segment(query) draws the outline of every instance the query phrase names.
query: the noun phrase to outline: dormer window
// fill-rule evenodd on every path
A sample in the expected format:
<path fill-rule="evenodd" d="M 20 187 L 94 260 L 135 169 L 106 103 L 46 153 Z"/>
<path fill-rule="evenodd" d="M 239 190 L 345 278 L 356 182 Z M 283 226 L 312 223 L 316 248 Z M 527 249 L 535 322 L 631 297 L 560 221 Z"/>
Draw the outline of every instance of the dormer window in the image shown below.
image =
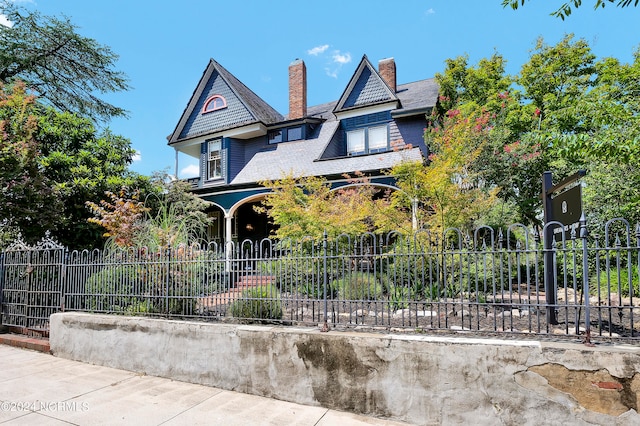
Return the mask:
<path fill-rule="evenodd" d="M 384 125 L 350 130 L 346 132 L 347 144 L 347 154 L 351 156 L 387 151 L 389 146 L 388 139 L 388 127 L 385 123 Z"/>
<path fill-rule="evenodd" d="M 342 121 L 342 126 L 345 130 L 346 146 L 346 154 L 350 156 L 362 155 L 387 151 L 389 150 L 389 123 L 391 120 L 390 114 L 387 110 L 383 112 L 349 118 Z"/>
<path fill-rule="evenodd" d="M 209 97 L 204 104 L 202 111 L 203 114 L 226 108 L 227 104 L 226 100 L 223 96 L 219 95 L 214 95 Z"/>
<path fill-rule="evenodd" d="M 275 130 L 270 131 L 268 135 L 268 140 L 269 144 L 274 144 L 282 142 L 301 140 L 305 138 L 305 130 L 304 126 L 294 126 L 296 127 L 283 128 Z"/>

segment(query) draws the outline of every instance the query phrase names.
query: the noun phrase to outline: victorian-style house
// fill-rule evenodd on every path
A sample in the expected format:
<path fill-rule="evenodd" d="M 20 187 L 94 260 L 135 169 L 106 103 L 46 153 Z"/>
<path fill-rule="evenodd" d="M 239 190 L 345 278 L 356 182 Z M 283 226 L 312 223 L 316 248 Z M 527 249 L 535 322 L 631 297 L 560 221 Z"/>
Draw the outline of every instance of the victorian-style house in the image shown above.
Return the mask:
<path fill-rule="evenodd" d="M 427 124 L 426 117 L 437 103 L 438 87 L 433 78 L 404 84 L 396 83 L 396 65 L 393 58 L 380 60 L 376 69 L 365 55 L 358 65 L 341 97 L 336 101 L 314 106 L 307 106 L 307 89 L 306 66 L 302 60 L 296 60 L 289 65 L 289 112 L 286 116 L 276 111 L 217 62 L 211 59 L 175 129 L 168 139 L 169 145 L 179 152 L 199 159 L 200 177 L 191 180 L 194 192 L 211 204 L 211 215 L 216 219 L 210 231 L 210 238 L 219 242 L 253 240 L 268 236 L 270 227 L 266 216 L 256 213 L 252 206 L 261 201 L 268 190 L 257 182 L 280 179 L 286 175 L 323 177 L 335 188 L 351 184 L 343 175 L 361 172 L 370 178 L 371 184 L 384 188 L 395 188 L 393 179 L 381 172 L 404 160 L 422 160 L 428 155 L 422 134 Z"/>

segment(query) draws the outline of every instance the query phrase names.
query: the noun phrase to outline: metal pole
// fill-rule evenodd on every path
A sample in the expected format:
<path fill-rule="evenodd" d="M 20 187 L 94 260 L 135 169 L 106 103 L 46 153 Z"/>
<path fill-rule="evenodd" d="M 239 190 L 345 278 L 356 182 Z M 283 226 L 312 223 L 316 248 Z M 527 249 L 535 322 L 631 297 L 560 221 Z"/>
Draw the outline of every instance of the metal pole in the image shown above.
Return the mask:
<path fill-rule="evenodd" d="M 418 230 L 418 220 L 417 216 L 418 208 L 418 200 L 419 199 L 415 198 L 411 200 L 412 212 L 412 231 L 415 232 Z"/>
<path fill-rule="evenodd" d="M 554 275 L 553 260 L 554 254 L 552 249 L 553 233 L 553 227 L 549 226 L 545 226 L 543 239 L 544 247 L 544 272 L 545 294 L 547 307 L 546 318 L 548 324 L 558 324 L 556 313 L 557 296 L 555 291 L 554 280 Z M 552 179 L 552 174 L 549 170 L 543 173 L 542 191 L 544 218 L 544 224 L 546 225 L 554 220 L 551 201 L 551 197 L 553 184 Z"/>
<path fill-rule="evenodd" d="M 170 315 L 169 308 L 169 299 L 170 285 L 171 275 L 170 270 L 171 266 L 171 255 L 172 249 L 170 245 L 166 249 L 166 266 L 165 293 L 164 299 L 165 303 L 165 315 Z"/>
<path fill-rule="evenodd" d="M 586 216 L 583 211 L 579 220 L 580 226 L 580 237 L 582 241 L 583 263 L 583 291 L 585 303 L 585 324 L 586 330 L 585 345 L 592 345 L 590 337 L 591 333 L 590 328 L 590 310 L 589 287 L 589 280 L 588 255 L 587 238 L 588 234 Z"/>
<path fill-rule="evenodd" d="M 325 229 L 323 236 L 323 287 L 324 309 L 324 323 L 321 332 L 328 332 L 329 330 L 328 322 L 327 318 L 328 314 L 328 304 L 327 289 L 328 283 L 327 260 L 327 247 L 328 235 Z"/>

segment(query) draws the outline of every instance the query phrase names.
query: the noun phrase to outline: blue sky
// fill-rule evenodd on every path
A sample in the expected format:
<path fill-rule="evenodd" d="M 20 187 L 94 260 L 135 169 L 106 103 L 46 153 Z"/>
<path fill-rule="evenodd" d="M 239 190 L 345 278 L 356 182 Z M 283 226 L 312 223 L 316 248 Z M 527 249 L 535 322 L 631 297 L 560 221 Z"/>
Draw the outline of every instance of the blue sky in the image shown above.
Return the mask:
<path fill-rule="evenodd" d="M 120 56 L 117 68 L 129 75 L 131 91 L 106 96 L 109 101 L 129 111 L 129 118 L 114 119 L 108 125 L 112 131 L 129 139 L 140 154 L 130 168 L 143 174 L 165 169 L 171 173 L 175 171 L 175 152 L 167 144 L 166 137 L 173 131 L 209 60 L 213 58 L 282 114 L 288 113 L 288 65 L 297 58 L 303 59 L 307 67 L 308 105 L 338 100 L 364 53 L 375 66 L 381 58 L 393 57 L 396 63 L 398 84 L 429 78 L 444 70 L 444 60 L 467 54 L 472 65 L 498 51 L 507 61 L 507 71 L 514 75 L 527 59 L 539 36 L 552 46 L 568 33 L 584 38 L 598 57 L 615 57 L 624 62 L 632 62 L 632 54 L 640 43 L 640 8 L 621 9 L 611 6 L 595 11 L 590 0 L 563 21 L 549 15 L 563 1 L 530 1 L 517 11 L 502 8 L 501 0 L 350 0 L 310 2 L 301 0 L 181 0 L 19 0 L 46 15 L 66 15 L 79 28 L 78 32 L 108 46 Z M 198 162 L 188 157 L 179 157 L 179 178 L 193 176 Z"/>

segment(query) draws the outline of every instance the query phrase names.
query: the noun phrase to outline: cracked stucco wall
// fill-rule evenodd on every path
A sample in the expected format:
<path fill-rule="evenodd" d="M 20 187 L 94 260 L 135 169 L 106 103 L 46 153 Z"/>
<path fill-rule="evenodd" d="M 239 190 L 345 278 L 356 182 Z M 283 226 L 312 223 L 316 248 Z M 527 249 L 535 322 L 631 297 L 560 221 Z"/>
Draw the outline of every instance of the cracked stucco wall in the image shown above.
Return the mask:
<path fill-rule="evenodd" d="M 534 424 L 538 425 L 577 424 L 640 425 L 638 411 L 640 384 L 640 347 L 615 345 L 590 348 L 579 344 L 544 343 L 540 342 L 332 331 L 324 334 L 317 329 L 201 323 L 74 313 L 58 313 L 51 317 L 50 346 L 55 356 L 290 401 L 404 421 L 414 424 Z"/>

